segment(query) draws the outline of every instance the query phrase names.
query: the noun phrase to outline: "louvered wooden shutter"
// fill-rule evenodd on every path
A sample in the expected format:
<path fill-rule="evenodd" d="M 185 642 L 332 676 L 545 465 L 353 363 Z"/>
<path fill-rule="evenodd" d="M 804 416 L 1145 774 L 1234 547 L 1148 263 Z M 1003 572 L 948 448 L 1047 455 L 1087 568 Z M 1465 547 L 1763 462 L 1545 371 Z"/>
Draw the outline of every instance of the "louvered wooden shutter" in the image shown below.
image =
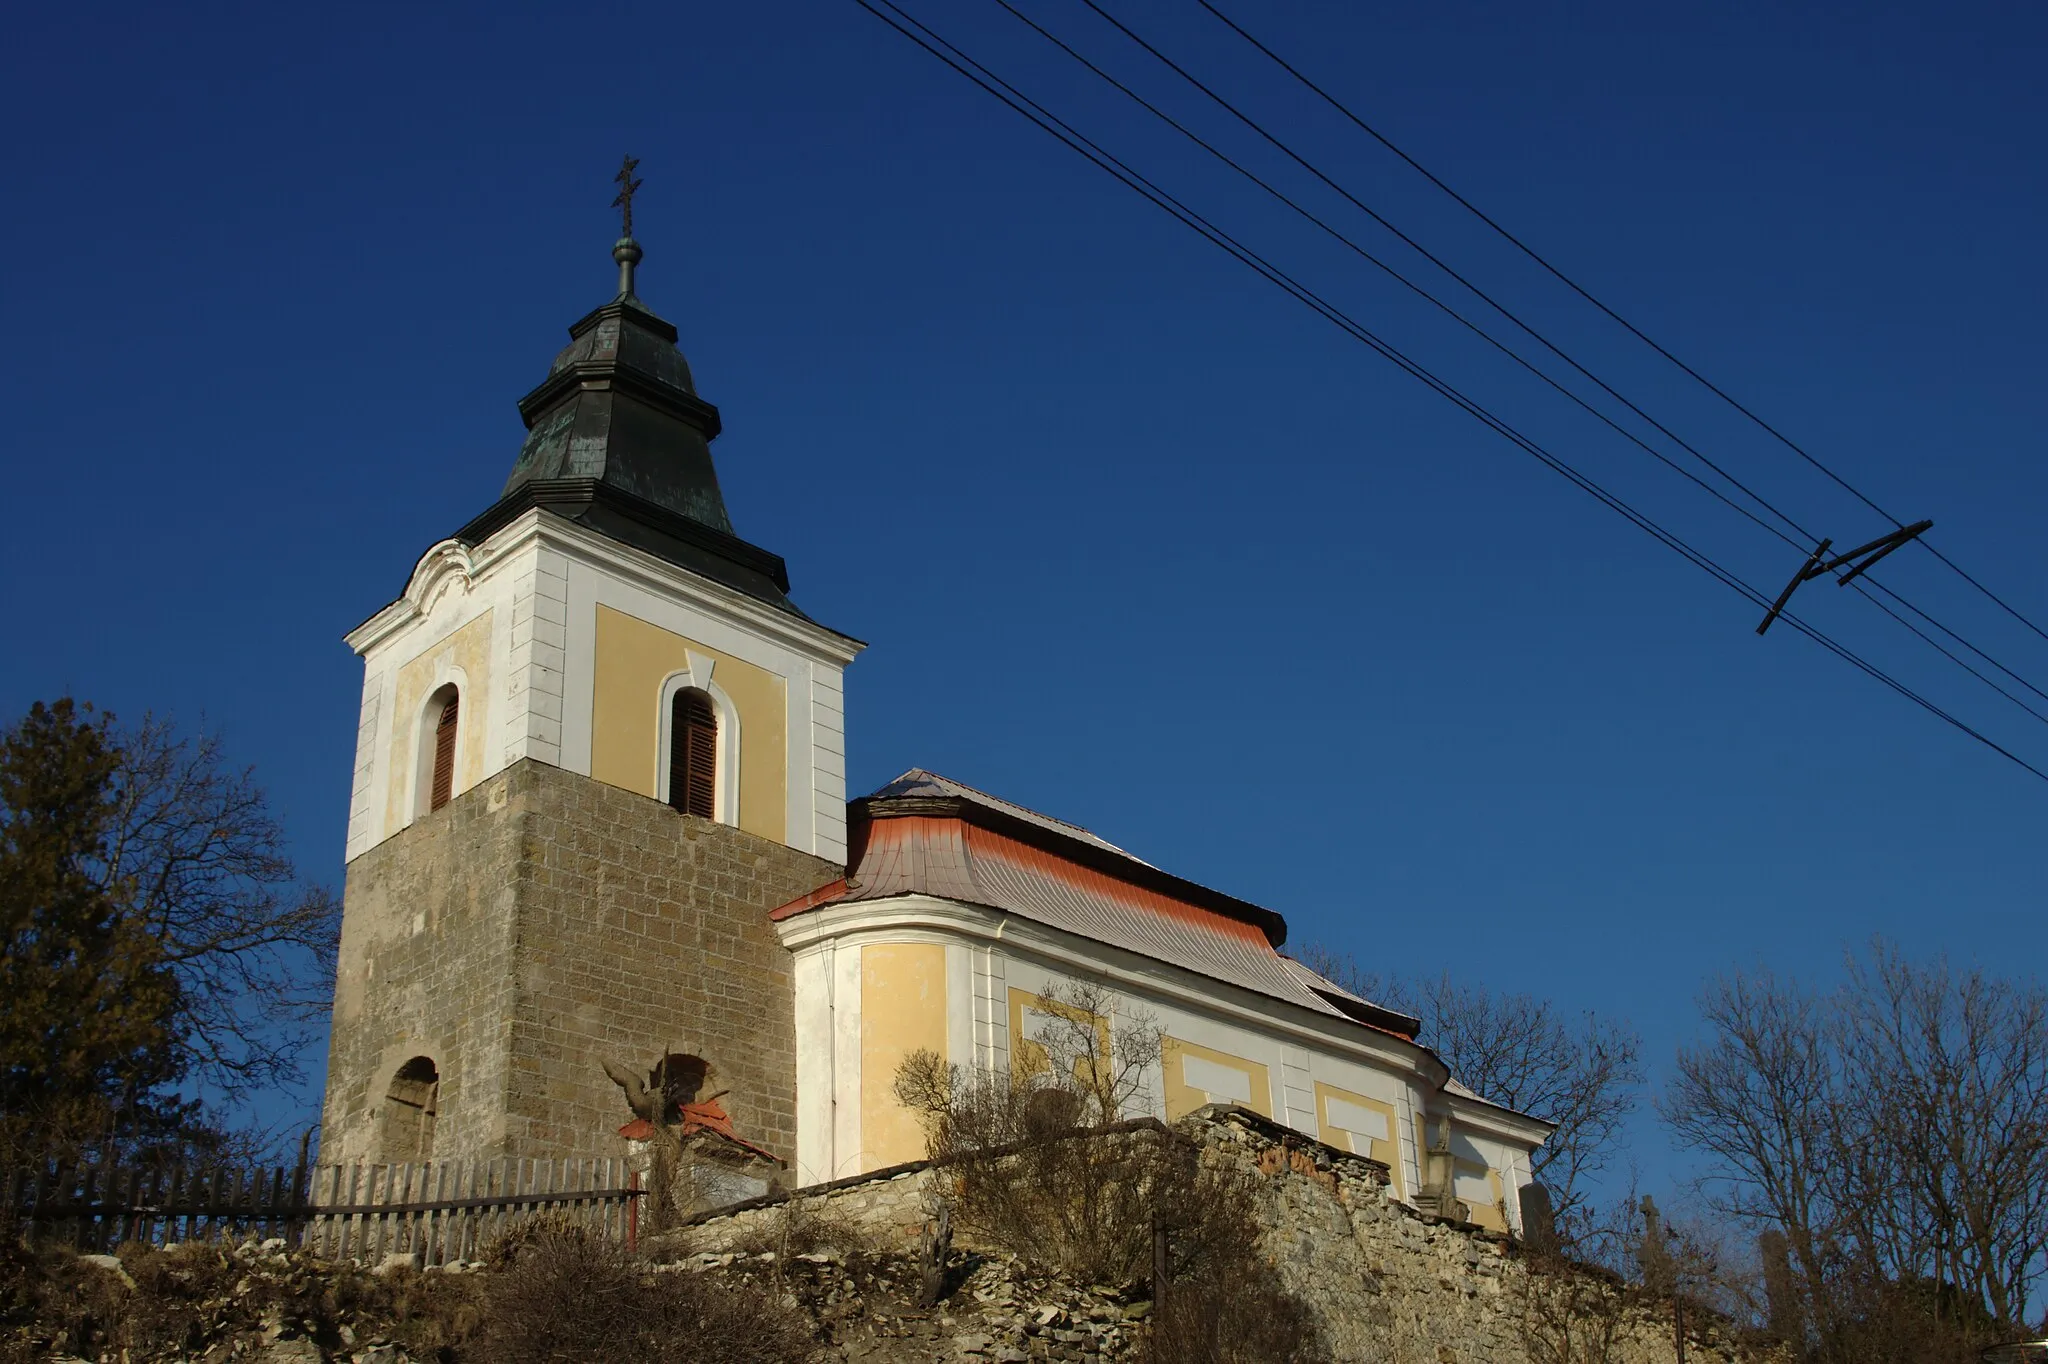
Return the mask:
<path fill-rule="evenodd" d="M 699 689 L 684 689 L 675 694 L 672 712 L 669 781 L 669 803 L 679 811 L 707 818 L 715 818 L 717 720 L 709 695 Z"/>
<path fill-rule="evenodd" d="M 459 693 L 451 692 L 442 707 L 436 724 L 433 770 L 430 798 L 430 810 L 437 810 L 449 802 L 452 794 L 452 784 L 457 730 L 459 718 Z"/>

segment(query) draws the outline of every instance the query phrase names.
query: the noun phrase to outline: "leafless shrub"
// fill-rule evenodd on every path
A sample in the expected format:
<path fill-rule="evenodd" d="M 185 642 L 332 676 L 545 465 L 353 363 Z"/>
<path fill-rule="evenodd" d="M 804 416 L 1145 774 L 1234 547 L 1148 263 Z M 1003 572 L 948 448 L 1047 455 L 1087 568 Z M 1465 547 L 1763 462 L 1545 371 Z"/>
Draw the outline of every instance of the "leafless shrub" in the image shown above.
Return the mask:
<path fill-rule="evenodd" d="M 487 1278 L 485 1324 L 480 1357 L 498 1364 L 691 1364 L 713 1351 L 724 1364 L 791 1364 L 816 1358 L 817 1348 L 809 1322 L 756 1287 L 724 1283 L 703 1274 L 653 1273 L 608 1242 L 580 1227 L 545 1227 L 504 1250 L 503 1266 Z"/>
<path fill-rule="evenodd" d="M 1300 1302 L 1257 1278 L 1239 1278 L 1232 1282 L 1206 1280 L 1187 1282 L 1164 1304 L 1147 1337 L 1143 1358 L 1150 1364 L 1308 1364 L 1321 1359 L 1314 1322 Z"/>
<path fill-rule="evenodd" d="M 0 1240 L 0 1364 L 22 1364 L 70 1355 L 95 1353 L 117 1337 L 128 1306 L 125 1289 L 113 1275 L 76 1259 L 68 1252 L 9 1237 Z"/>
<path fill-rule="evenodd" d="M 307 1331 L 328 1348 L 341 1344 L 341 1327 L 394 1340 L 419 1360 L 453 1359 L 477 1329 L 479 1288 L 474 1276 L 402 1273 L 384 1276 L 299 1259 L 251 1261 L 245 1245 L 211 1240 L 162 1249 L 130 1243 L 118 1252 L 128 1284 L 118 1274 L 57 1248 L 30 1248 L 18 1242 L 0 1243 L 0 1362 L 73 1356 L 142 1359 L 224 1357 L 235 1341 L 276 1321 Z"/>
<path fill-rule="evenodd" d="M 824 1199 L 791 1198 L 761 1217 L 730 1242 L 730 1249 L 743 1254 L 776 1253 L 779 1263 L 797 1255 L 832 1252 L 851 1257 L 872 1253 L 871 1237 Z"/>
<path fill-rule="evenodd" d="M 1147 1335 L 1144 1358 L 1152 1364 L 1310 1364 L 1324 1358 L 1314 1320 L 1305 1306 L 1278 1286 L 1272 1267 L 1259 1252 L 1258 1235 L 1261 1219 L 1259 1178 L 1249 1172 L 1200 1162 L 1192 1148 L 1177 1143 L 1167 1152 L 1174 1170 L 1159 1182 L 1158 1226 L 1165 1235 L 1168 1277 L 1162 1294 L 1155 1284 L 1155 1315 Z"/>
<path fill-rule="evenodd" d="M 951 1066 L 929 1051 L 913 1052 L 898 1069 L 895 1096 L 925 1119 L 930 1154 L 946 1166 L 954 1184 L 955 1221 L 962 1232 L 1088 1279 L 1116 1283 L 1142 1278 L 1150 1262 L 1153 1210 L 1172 1193 L 1166 1186 L 1175 1173 L 1162 1132 L 1135 1129 L 1083 1140 L 1077 1134 L 1114 1124 L 1143 1094 L 1146 1075 L 1159 1056 L 1161 1034 L 1147 1019 L 1114 1019 L 1116 1001 L 1106 991 L 1079 985 L 1042 1000 L 1047 1021 L 1034 1038 L 1018 1040 L 1016 1063 L 1007 1074 Z"/>
<path fill-rule="evenodd" d="M 898 1070 L 896 1096 L 925 1117 L 931 1153 L 952 1181 L 954 1223 L 967 1235 L 1093 1282 L 1126 1284 L 1154 1278 L 1155 1249 L 1165 1251 L 1166 1282 L 1150 1332 L 1149 1358 L 1181 1364 L 1281 1364 L 1318 1358 L 1312 1320 L 1301 1305 L 1280 1291 L 1259 1254 L 1260 1183 L 1252 1173 L 1202 1158 L 1197 1146 L 1151 1120 L 1118 1121 L 1123 1115 L 1152 1109 L 1147 1084 L 1161 1057 L 1161 1032 L 1149 1018 L 1131 1015 L 1107 990 L 1068 986 L 1042 1002 L 1046 1022 L 1017 1048 L 1018 1063 L 1005 1075 L 950 1066 L 930 1052 L 913 1053 Z"/>

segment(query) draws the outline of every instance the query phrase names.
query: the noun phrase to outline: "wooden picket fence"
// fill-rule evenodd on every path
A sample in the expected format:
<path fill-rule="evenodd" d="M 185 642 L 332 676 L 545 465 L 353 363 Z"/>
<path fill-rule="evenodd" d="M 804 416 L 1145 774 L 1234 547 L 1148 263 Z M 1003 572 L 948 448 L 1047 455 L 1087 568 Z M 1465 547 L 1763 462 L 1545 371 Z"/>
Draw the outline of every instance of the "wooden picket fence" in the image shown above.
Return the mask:
<path fill-rule="evenodd" d="M 330 1259 L 356 1258 L 374 1264 L 390 1253 L 418 1253 L 428 1265 L 476 1258 L 485 1247 L 524 1220 L 542 1213 L 579 1222 L 607 1238 L 631 1245 L 637 1240 L 637 1178 L 617 1159 L 502 1159 L 320 1168 L 314 1181 L 311 1217 L 301 1244 Z"/>
<path fill-rule="evenodd" d="M 569 1219 L 629 1246 L 637 1239 L 637 1177 L 618 1159 L 501 1159 L 249 1170 L 224 1167 L 195 1171 L 59 1163 L 7 1173 L 0 1199 L 0 1222 L 10 1233 L 66 1243 L 81 1251 L 104 1252 L 125 1241 L 160 1244 L 233 1235 L 278 1239 L 334 1260 L 353 1258 L 375 1264 L 391 1253 L 418 1254 L 427 1265 L 475 1258 L 494 1240 L 538 1213 Z"/>

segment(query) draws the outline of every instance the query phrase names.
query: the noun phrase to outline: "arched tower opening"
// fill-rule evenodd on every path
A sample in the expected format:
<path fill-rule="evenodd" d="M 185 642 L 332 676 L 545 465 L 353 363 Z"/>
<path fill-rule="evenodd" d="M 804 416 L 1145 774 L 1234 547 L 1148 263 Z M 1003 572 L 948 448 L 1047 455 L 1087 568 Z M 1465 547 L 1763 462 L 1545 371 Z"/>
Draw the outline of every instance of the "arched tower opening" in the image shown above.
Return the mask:
<path fill-rule="evenodd" d="M 718 757 L 718 711 L 711 695 L 700 687 L 684 687 L 676 692 L 671 703 L 668 802 L 672 807 L 684 813 L 709 819 L 717 817 Z"/>
<path fill-rule="evenodd" d="M 439 809 L 448 803 L 454 793 L 455 770 L 461 721 L 461 698 L 459 688 L 452 682 L 437 689 L 429 698 L 420 719 L 420 745 L 417 763 L 419 783 L 415 804 L 416 815 L 423 815 Z"/>
<path fill-rule="evenodd" d="M 431 1158 L 438 1102 L 439 1073 L 434 1061 L 426 1056 L 415 1056 L 398 1068 L 387 1089 L 383 1109 L 382 1158 L 391 1162 L 423 1161 Z"/>

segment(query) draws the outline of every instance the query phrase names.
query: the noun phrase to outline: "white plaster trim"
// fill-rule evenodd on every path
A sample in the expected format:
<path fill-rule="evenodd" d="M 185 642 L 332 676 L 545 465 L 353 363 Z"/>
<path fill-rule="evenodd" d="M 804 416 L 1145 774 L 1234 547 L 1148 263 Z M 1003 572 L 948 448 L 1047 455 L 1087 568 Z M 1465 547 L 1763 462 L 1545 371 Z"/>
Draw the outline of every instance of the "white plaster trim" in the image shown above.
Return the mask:
<path fill-rule="evenodd" d="M 948 1063 L 972 1070 L 976 1063 L 974 990 L 972 958 L 975 948 L 956 939 L 944 945 Z"/>
<path fill-rule="evenodd" d="M 1555 1130 L 1555 1125 L 1482 1101 L 1475 1101 L 1445 1091 L 1436 1096 L 1452 1116 L 1455 1124 L 1494 1138 L 1518 1143 L 1539 1144 Z"/>
<path fill-rule="evenodd" d="M 862 1170 L 862 952 L 858 946 L 829 945 L 827 969 L 831 972 L 833 1008 L 833 1078 L 831 1146 L 828 1178 L 838 1178 Z"/>
<path fill-rule="evenodd" d="M 712 677 L 715 661 L 691 649 L 687 654 L 690 667 L 665 677 L 658 692 L 658 741 L 654 757 L 656 796 L 664 803 L 670 802 L 670 756 L 673 739 L 673 701 L 678 692 L 692 688 L 703 691 L 711 698 L 716 716 L 714 819 L 722 824 L 738 826 L 740 815 L 740 774 L 742 758 L 742 734 L 739 710 Z"/>
<path fill-rule="evenodd" d="M 347 634 L 344 639 L 359 655 L 365 654 L 392 635 L 428 615 L 450 585 L 466 593 L 489 568 L 517 548 L 533 529 L 523 516 L 479 546 L 473 548 L 456 539 L 444 539 L 428 549 L 418 561 L 400 597 Z M 525 533 L 505 540 L 506 533 L 515 529 Z"/>
<path fill-rule="evenodd" d="M 644 589 L 695 608 L 756 635 L 769 638 L 818 661 L 844 666 L 866 647 L 865 643 L 766 605 L 746 595 L 550 513 L 535 511 L 524 515 L 537 517 L 542 541 L 577 554 L 587 562 Z M 519 524 L 516 520 L 500 537 Z"/>
<path fill-rule="evenodd" d="M 793 951 L 825 941 L 946 941 L 951 934 L 1002 943 L 1014 954 L 1030 954 L 1080 976 L 1097 978 L 1138 995 L 1153 994 L 1177 1007 L 1281 1035 L 1281 1040 L 1305 1040 L 1332 1055 L 1418 1079 L 1427 1089 L 1440 1089 L 1447 1076 L 1440 1061 L 1421 1047 L 1387 1035 L 1350 1036 L 1326 1031 L 1298 1019 L 1308 1011 L 1160 961 L 993 910 L 923 895 L 906 895 L 889 899 L 834 905 L 796 915 L 775 925 L 785 947 Z"/>
<path fill-rule="evenodd" d="M 439 542 L 423 555 L 400 597 L 344 636 L 359 655 L 424 614 L 442 578 L 452 571 L 462 573 L 466 584 L 535 538 L 549 547 L 565 550 L 636 585 L 690 605 L 755 634 L 770 638 L 815 660 L 843 667 L 867 646 L 864 642 L 766 605 L 753 598 L 539 508 L 521 514 L 474 548 L 452 539 Z"/>

